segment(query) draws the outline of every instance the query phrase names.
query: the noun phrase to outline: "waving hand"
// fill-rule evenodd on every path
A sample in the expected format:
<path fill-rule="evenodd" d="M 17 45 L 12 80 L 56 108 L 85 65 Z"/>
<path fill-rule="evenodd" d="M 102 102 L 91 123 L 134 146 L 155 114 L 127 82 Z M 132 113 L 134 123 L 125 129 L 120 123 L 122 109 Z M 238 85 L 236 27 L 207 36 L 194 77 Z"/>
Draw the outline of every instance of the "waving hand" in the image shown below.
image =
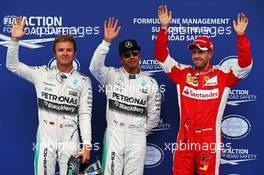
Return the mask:
<path fill-rule="evenodd" d="M 113 18 L 115 17 L 110 17 L 107 22 L 106 20 L 104 23 L 104 40 L 108 42 L 112 42 L 118 35 L 120 31 L 121 26 L 118 26 L 118 19 Z"/>
<path fill-rule="evenodd" d="M 248 23 L 248 18 L 244 15 L 246 14 L 240 13 L 239 13 L 237 17 L 237 21 L 234 20 L 233 23 L 234 29 L 238 36 L 239 35 L 243 35 L 245 33 Z"/>
<path fill-rule="evenodd" d="M 20 17 L 16 17 L 15 21 L 12 26 L 11 33 L 11 40 L 17 42 L 21 39 L 20 38 L 24 36 L 25 34 L 25 18 L 24 20 L 22 16 L 18 16 Z"/>
<path fill-rule="evenodd" d="M 158 11 L 158 15 L 161 25 L 165 27 L 169 27 L 168 26 L 172 18 L 172 12 L 167 9 L 166 5 L 161 5 L 160 7 L 159 5 Z"/>

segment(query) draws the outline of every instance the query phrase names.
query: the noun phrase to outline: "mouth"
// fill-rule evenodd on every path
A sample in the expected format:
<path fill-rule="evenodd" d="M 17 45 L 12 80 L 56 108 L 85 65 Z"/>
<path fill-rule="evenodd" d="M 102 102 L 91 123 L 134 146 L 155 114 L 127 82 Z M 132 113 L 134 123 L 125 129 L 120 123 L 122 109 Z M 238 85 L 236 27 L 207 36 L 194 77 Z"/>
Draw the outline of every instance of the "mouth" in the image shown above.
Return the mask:
<path fill-rule="evenodd" d="M 62 58 L 63 61 L 68 61 L 70 59 L 68 58 Z"/>
<path fill-rule="evenodd" d="M 200 60 L 194 60 L 194 63 L 201 64 L 203 62 Z"/>
<path fill-rule="evenodd" d="M 134 64 L 138 62 L 136 61 L 130 61 L 127 63 L 132 64 Z"/>

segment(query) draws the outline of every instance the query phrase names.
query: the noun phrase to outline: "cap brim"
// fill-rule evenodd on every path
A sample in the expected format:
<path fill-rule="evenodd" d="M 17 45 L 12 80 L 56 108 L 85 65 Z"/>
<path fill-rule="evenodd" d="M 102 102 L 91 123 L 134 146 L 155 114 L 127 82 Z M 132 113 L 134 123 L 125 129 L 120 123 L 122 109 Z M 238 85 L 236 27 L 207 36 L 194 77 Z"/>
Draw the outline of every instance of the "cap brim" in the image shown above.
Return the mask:
<path fill-rule="evenodd" d="M 188 49 L 192 50 L 195 46 L 196 47 L 203 51 L 208 51 L 209 49 L 205 47 L 201 47 L 196 44 L 192 43 L 188 45 Z"/>
<path fill-rule="evenodd" d="M 119 55 L 121 55 L 130 51 L 141 51 L 141 47 L 139 46 L 137 47 L 126 49 L 119 50 Z"/>

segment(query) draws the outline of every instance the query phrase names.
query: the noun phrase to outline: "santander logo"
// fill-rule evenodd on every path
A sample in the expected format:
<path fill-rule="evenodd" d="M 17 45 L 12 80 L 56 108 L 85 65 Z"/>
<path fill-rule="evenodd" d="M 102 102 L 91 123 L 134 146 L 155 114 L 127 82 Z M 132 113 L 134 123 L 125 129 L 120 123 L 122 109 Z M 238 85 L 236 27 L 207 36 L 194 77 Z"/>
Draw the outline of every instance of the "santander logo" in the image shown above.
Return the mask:
<path fill-rule="evenodd" d="M 187 97 L 201 100 L 215 99 L 219 97 L 219 90 L 217 88 L 209 90 L 202 90 L 198 89 L 198 90 L 185 86 L 183 91 L 182 94 L 183 95 Z"/>
<path fill-rule="evenodd" d="M 184 94 L 189 95 L 189 90 L 186 89 L 184 92 Z"/>

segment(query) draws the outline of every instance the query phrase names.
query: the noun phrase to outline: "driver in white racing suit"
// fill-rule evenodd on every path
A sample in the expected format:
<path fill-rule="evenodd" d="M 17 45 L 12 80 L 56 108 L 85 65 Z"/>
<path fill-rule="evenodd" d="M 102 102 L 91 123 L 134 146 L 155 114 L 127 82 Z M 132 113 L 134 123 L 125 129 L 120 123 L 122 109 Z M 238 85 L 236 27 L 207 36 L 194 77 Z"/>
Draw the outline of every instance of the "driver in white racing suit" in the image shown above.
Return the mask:
<path fill-rule="evenodd" d="M 55 172 L 56 161 L 58 161 L 61 175 L 66 175 L 67 167 L 67 163 L 71 155 L 75 155 L 77 157 L 82 157 L 83 163 L 90 159 L 91 131 L 92 94 L 91 82 L 89 78 L 81 74 L 73 69 L 72 62 L 76 54 L 76 44 L 73 37 L 65 35 L 56 38 L 54 44 L 54 52 L 57 62 L 57 66 L 50 68 L 46 66 L 28 66 L 19 61 L 18 55 L 19 43 L 20 38 L 25 34 L 24 28 L 25 22 L 22 17 L 18 17 L 15 22 L 12 28 L 10 44 L 8 48 L 6 64 L 7 68 L 15 74 L 25 79 L 34 84 L 36 91 L 38 103 L 38 116 L 39 124 L 38 128 L 34 162 L 36 175 L 53 175 Z M 80 152 L 79 130 L 83 144 L 83 148 Z"/>
<path fill-rule="evenodd" d="M 107 99 L 106 115 L 107 123 L 107 128 L 105 132 L 103 158 L 102 162 L 103 174 L 108 175 L 132 175 L 143 175 L 146 146 L 146 136 L 149 131 L 158 125 L 160 114 L 160 100 L 161 96 L 156 80 L 140 71 L 139 65 L 140 55 L 140 48 L 135 40 L 124 40 L 119 45 L 119 49 L 120 59 L 123 67 L 119 68 L 109 67 L 105 67 L 105 59 L 109 51 L 110 44 L 116 37 L 120 30 L 120 26 L 117 28 L 118 21 L 113 18 L 109 18 L 109 20 L 104 23 L 104 41 L 99 45 L 95 51 L 90 64 L 90 70 L 96 79 L 105 87 Z"/>

